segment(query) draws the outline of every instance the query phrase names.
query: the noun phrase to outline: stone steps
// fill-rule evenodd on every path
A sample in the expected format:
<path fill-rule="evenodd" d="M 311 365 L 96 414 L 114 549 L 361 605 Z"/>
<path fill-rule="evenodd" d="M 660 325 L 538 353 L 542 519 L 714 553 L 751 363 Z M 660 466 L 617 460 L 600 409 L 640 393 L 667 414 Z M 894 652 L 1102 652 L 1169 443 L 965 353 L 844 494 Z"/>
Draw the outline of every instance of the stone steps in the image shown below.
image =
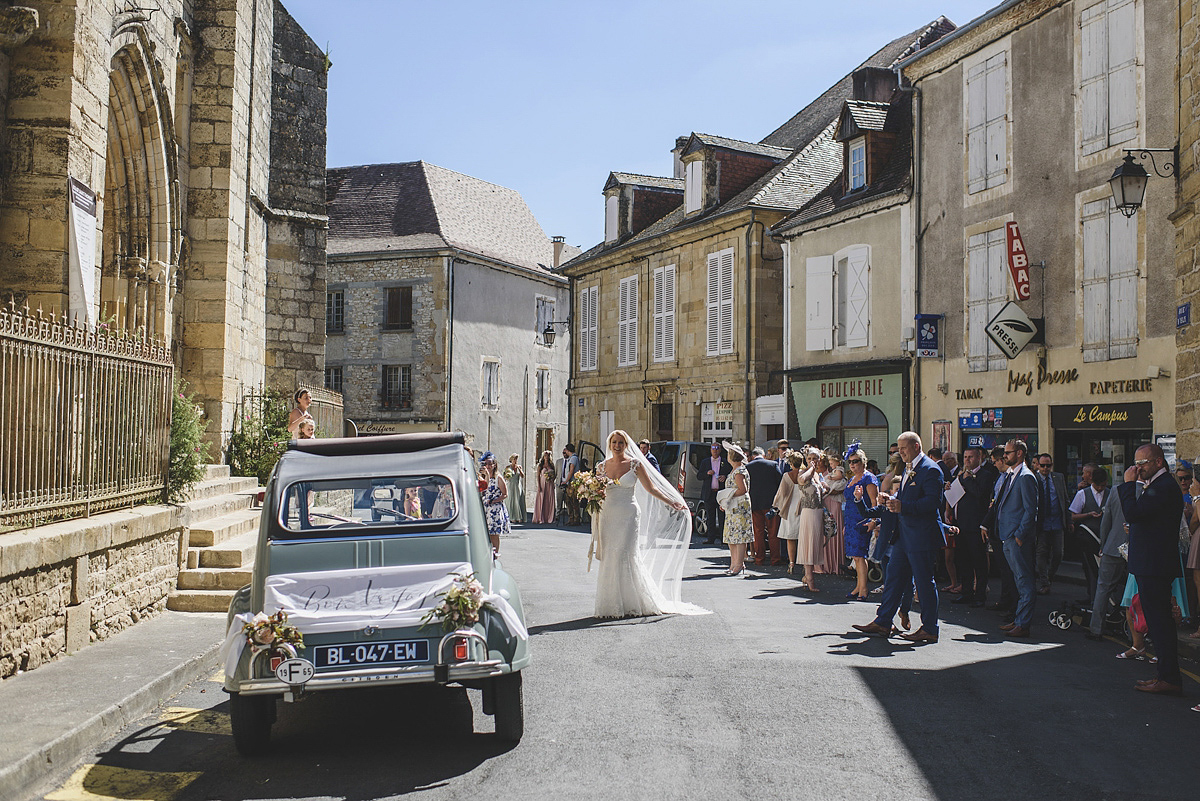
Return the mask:
<path fill-rule="evenodd" d="M 206 473 L 204 480 L 211 480 L 229 478 L 231 474 L 229 466 L 222 464 L 209 464 L 205 466 Z"/>
<path fill-rule="evenodd" d="M 226 612 L 237 590 L 189 590 L 172 593 L 167 600 L 167 608 L 173 611 L 190 612 Z"/>
<path fill-rule="evenodd" d="M 202 480 L 192 488 L 189 500 L 193 501 L 216 497 L 229 494 L 248 493 L 254 493 L 258 488 L 257 478 L 230 477 Z"/>
<path fill-rule="evenodd" d="M 214 518 L 249 509 L 255 501 L 256 491 L 246 491 L 190 500 L 183 504 L 188 511 L 187 519 L 190 526 L 196 527 Z"/>
<path fill-rule="evenodd" d="M 179 577 L 178 587 L 179 591 L 210 590 L 225 590 L 234 591 L 251 582 L 251 569 L 244 569 L 240 568 L 203 568 L 182 570 Z"/>
<path fill-rule="evenodd" d="M 194 548 L 209 548 L 241 536 L 247 532 L 255 530 L 261 513 L 260 509 L 244 509 L 213 518 L 192 526 L 188 544 Z"/>
<path fill-rule="evenodd" d="M 208 568 L 240 568 L 252 566 L 255 555 L 258 537 L 257 529 L 252 528 L 247 532 L 213 546 L 189 548 L 187 559 L 187 569 Z"/>

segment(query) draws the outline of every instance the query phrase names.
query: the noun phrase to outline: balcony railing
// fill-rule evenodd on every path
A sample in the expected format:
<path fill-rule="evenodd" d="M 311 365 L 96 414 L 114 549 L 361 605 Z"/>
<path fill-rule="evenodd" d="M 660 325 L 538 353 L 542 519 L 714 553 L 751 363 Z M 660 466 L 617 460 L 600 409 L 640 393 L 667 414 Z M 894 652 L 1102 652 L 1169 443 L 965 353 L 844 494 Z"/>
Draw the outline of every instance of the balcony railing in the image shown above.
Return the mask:
<path fill-rule="evenodd" d="M 0 307 L 0 527 L 25 527 L 163 498 L 168 460 L 173 366 L 168 348 L 162 343 L 70 325 L 65 319 L 13 306 Z"/>

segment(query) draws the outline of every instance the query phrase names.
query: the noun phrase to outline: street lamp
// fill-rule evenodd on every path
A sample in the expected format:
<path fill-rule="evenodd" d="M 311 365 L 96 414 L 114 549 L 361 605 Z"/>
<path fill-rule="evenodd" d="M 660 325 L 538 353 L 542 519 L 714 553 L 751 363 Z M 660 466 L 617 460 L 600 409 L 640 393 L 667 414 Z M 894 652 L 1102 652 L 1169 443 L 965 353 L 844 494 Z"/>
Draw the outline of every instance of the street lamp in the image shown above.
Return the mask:
<path fill-rule="evenodd" d="M 1137 153 L 1139 162 L 1149 158 L 1156 175 L 1160 177 L 1170 177 L 1176 174 L 1177 160 L 1175 148 L 1143 148 L 1134 150 L 1126 149 L 1123 161 L 1114 171 L 1109 182 L 1115 206 L 1125 217 L 1132 217 L 1142 205 L 1149 175 L 1141 164 L 1135 163 L 1133 154 Z M 1169 160 L 1165 158 L 1161 170 L 1155 158 L 1155 153 L 1170 156 Z"/>
<path fill-rule="evenodd" d="M 552 347 L 556 338 L 556 332 L 553 326 L 560 325 L 569 325 L 570 319 L 562 321 L 549 321 L 546 327 L 542 332 L 542 339 L 545 344 Z"/>

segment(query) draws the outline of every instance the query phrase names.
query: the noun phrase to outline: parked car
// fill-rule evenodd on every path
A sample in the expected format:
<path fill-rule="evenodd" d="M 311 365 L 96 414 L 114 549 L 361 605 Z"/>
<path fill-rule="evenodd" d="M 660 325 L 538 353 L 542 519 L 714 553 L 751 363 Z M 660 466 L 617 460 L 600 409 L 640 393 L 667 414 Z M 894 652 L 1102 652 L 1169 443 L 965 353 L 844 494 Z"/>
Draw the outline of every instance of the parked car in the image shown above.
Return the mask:
<path fill-rule="evenodd" d="M 524 731 L 521 671 L 530 663 L 523 610 L 516 582 L 493 557 L 473 467 L 461 432 L 292 441 L 274 469 L 266 490 L 252 580 L 232 600 L 227 621 L 225 690 L 229 693 L 233 736 L 239 752 L 252 755 L 267 749 L 278 700 L 294 701 L 301 693 L 394 685 L 459 685 L 482 690 L 484 712 L 494 716 L 497 737 L 518 742 Z M 429 612 L 459 576 L 471 574 L 481 584 L 485 603 L 475 623 L 446 630 Z M 282 610 L 303 636 L 303 647 L 291 646 L 281 637 L 257 648 L 242 629 Z"/>
<path fill-rule="evenodd" d="M 693 537 L 705 537 L 707 530 L 703 492 L 708 469 L 707 463 L 711 456 L 711 443 L 694 441 L 659 441 L 650 444 L 650 450 L 657 460 L 665 477 L 672 482 L 683 496 L 692 516 Z"/>

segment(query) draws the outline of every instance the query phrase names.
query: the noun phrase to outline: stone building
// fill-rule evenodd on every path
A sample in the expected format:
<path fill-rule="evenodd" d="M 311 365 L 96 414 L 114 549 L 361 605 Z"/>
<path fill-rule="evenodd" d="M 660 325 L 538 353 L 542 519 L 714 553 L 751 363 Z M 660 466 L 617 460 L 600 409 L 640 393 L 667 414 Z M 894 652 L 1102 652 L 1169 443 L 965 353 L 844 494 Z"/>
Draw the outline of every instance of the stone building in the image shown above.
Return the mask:
<path fill-rule="evenodd" d="M 64 314 L 87 326 L 103 325 L 170 342 L 179 372 L 204 402 L 214 439 L 230 430 L 241 388 L 267 382 L 287 386 L 321 379 L 324 332 L 318 321 L 324 298 L 324 182 L 326 57 L 276 0 L 160 0 L 152 5 L 99 0 L 30 1 L 0 11 L 0 299 Z"/>
<path fill-rule="evenodd" d="M 550 272 L 557 260 L 579 252 L 559 240 L 549 240 L 518 192 L 423 162 L 333 168 L 328 171 L 329 244 L 326 319 L 326 386 L 344 394 L 345 414 L 363 434 L 423 430 L 464 430 L 473 448 L 493 450 L 501 460 L 517 452 L 523 465 L 531 465 L 539 451 L 565 445 L 570 338 L 564 330 L 553 345 L 542 336 L 549 323 L 566 318 L 570 291 L 565 278 Z"/>
<path fill-rule="evenodd" d="M 901 63 L 904 75 L 920 92 L 916 108 L 918 210 L 917 219 L 917 313 L 943 315 L 941 358 L 920 359 L 914 375 L 915 429 L 926 435 L 940 430 L 955 448 L 978 443 L 986 446 L 1019 435 L 1034 449 L 1051 452 L 1072 483 L 1085 461 L 1107 465 L 1116 476 L 1131 463 L 1136 445 L 1175 432 L 1175 325 L 1176 275 L 1164 266 L 1175 261 L 1174 188 L 1171 181 L 1151 179 L 1142 212 L 1127 218 L 1115 208 L 1107 181 L 1128 148 L 1171 146 L 1175 142 L 1176 46 L 1180 34 L 1176 3 L 1163 0 L 1010 0 Z M 990 321 L 1012 300 L 1044 336 L 1010 359 L 985 333 Z M 1010 223 L 1016 223 L 1020 241 L 1009 235 Z"/>
<path fill-rule="evenodd" d="M 784 358 L 789 436 L 801 439 L 817 438 L 823 447 L 842 452 L 853 440 L 859 440 L 869 458 L 881 458 L 909 423 L 915 285 L 914 216 L 912 169 L 912 91 L 899 85 L 895 71 L 879 67 L 864 67 L 853 74 L 853 96 L 844 102 L 832 130 L 837 145 L 827 168 L 838 176 L 806 206 L 773 228 L 771 234 L 784 243 Z M 938 30 L 949 31 L 953 25 L 939 20 Z"/>
<path fill-rule="evenodd" d="M 612 428 L 624 428 L 636 438 L 759 441 L 784 435 L 780 372 L 784 365 L 784 257 L 780 244 L 765 234 L 827 187 L 841 169 L 842 144 L 834 140 L 835 124 L 854 85 L 849 74 L 760 142 L 754 143 L 697 133 L 676 140 L 672 178 L 612 173 L 605 186 L 605 240 L 565 265 L 562 272 L 572 278 L 576 300 L 572 323 L 577 349 L 571 394 L 572 436 L 599 444 Z M 861 66 L 890 67 L 903 56 L 929 44 L 953 26 L 941 20 L 885 45 Z"/>
<path fill-rule="evenodd" d="M 1178 308 L 1187 312 L 1186 320 L 1177 316 L 1177 355 L 1175 364 L 1177 452 L 1179 456 L 1195 463 L 1200 461 L 1200 327 L 1191 315 L 1200 312 L 1200 218 L 1196 208 L 1200 200 L 1200 1 L 1185 0 L 1179 4 L 1179 24 L 1180 69 L 1179 80 L 1178 139 L 1177 206 L 1170 216 L 1175 228 L 1175 262 L 1178 285 Z M 1172 141 L 1146 142 L 1157 147 L 1171 147 Z"/>

